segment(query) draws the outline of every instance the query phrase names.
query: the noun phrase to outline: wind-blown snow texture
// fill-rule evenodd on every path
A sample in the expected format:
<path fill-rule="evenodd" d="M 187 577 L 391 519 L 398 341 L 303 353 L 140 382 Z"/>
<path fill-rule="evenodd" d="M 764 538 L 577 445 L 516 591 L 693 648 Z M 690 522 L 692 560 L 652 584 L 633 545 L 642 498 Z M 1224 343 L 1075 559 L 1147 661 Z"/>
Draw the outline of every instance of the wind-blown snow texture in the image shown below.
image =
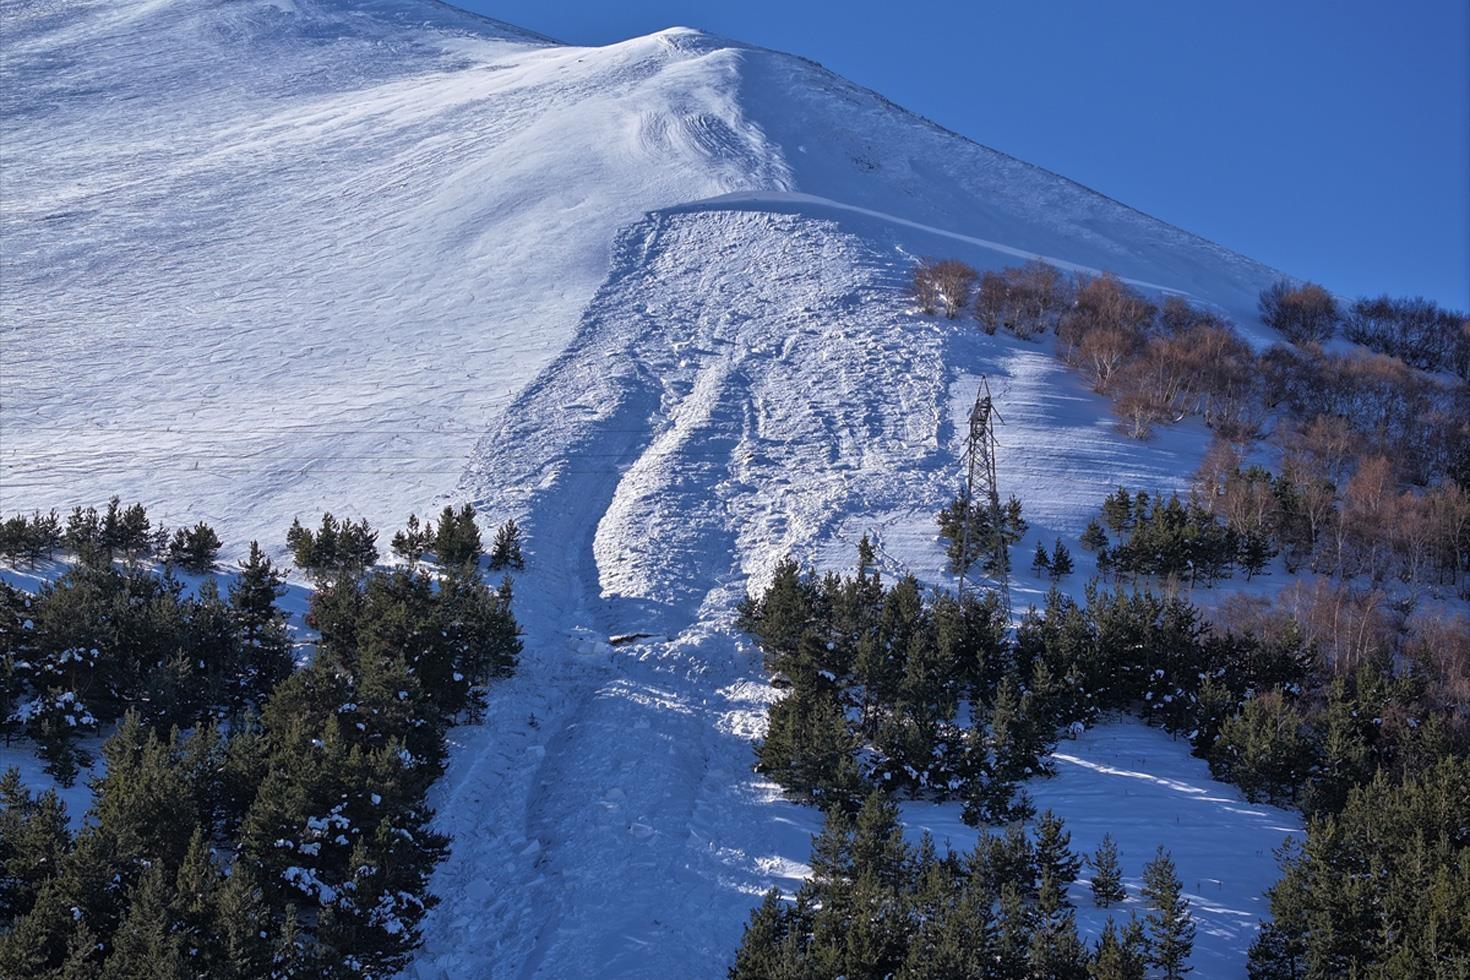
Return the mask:
<path fill-rule="evenodd" d="M 1152 290 L 1180 291 L 1245 323 L 1270 270 L 1047 173 L 954 136 L 803 60 L 678 29 L 599 48 L 572 48 L 427 2 L 8 3 L 0 75 L 0 150 L 4 156 L 0 510 L 100 502 L 114 492 L 155 503 L 165 519 L 207 518 L 232 539 L 279 542 L 292 517 L 330 509 L 390 526 L 445 499 L 471 499 L 493 520 L 516 515 L 529 529 L 529 570 L 515 584 L 528 644 L 521 671 L 494 691 L 485 724 L 461 729 L 435 803 L 454 848 L 439 873 L 417 977 L 720 976 L 759 892 L 798 883 L 818 819 L 750 774 L 751 749 L 771 697 L 754 650 L 733 625 L 735 604 L 787 552 L 827 565 L 847 565 L 859 534 L 875 532 L 886 570 L 943 582 L 931 515 L 956 487 L 958 433 L 979 372 L 988 373 L 1003 411 L 1002 488 L 1022 498 L 1035 540 L 1075 535 L 1111 486 L 1180 487 L 1202 452 L 1201 432 L 1182 426 L 1145 445 L 1116 435 L 1104 404 L 1062 370 L 1043 346 L 981 336 L 971 325 L 913 316 L 903 286 L 914 256 L 952 254 L 991 268 L 1037 254 L 1078 270 L 1110 269 Z M 1137 808 L 1106 779 L 1072 773 L 1033 790 L 1091 839 L 1105 822 L 1131 857 L 1165 843 L 1202 889 L 1199 976 L 1238 974 L 1288 815 L 1238 805 L 1180 745 L 1124 725 L 1063 747 L 1081 772 L 1126 765 L 1184 788 Z M 952 808 L 909 808 L 913 820 L 957 828 Z M 653 634 L 613 648 L 611 634 Z"/>

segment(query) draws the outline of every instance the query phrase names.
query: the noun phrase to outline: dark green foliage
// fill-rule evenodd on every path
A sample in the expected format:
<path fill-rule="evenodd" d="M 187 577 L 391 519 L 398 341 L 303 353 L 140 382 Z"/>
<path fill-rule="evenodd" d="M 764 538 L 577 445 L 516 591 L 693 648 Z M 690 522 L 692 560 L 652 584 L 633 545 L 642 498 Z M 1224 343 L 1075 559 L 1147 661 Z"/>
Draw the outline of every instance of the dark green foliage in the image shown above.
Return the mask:
<path fill-rule="evenodd" d="M 1265 924 L 1251 952 L 1251 975 L 1258 978 L 1367 976 L 1404 977 L 1454 977 L 1470 972 L 1470 922 L 1463 913 L 1470 904 L 1470 837 L 1465 824 L 1466 800 L 1470 800 L 1470 760 L 1450 755 L 1423 773 L 1396 783 L 1381 771 L 1368 785 L 1352 789 L 1339 815 L 1311 819 L 1304 845 L 1282 853 L 1283 878 L 1270 890 L 1272 921 Z"/>
<path fill-rule="evenodd" d="M 1136 917 L 1130 916 L 1129 924 L 1119 932 L 1111 916 L 1107 921 L 1095 951 L 1093 961 L 1089 967 L 1089 976 L 1094 980 L 1144 980 L 1147 963 L 1147 945 L 1142 926 Z"/>
<path fill-rule="evenodd" d="M 1126 897 L 1122 879 L 1122 873 L 1117 845 L 1110 834 L 1105 834 L 1097 849 L 1090 858 L 1088 862 L 1092 869 L 1090 885 L 1097 907 L 1106 908 L 1123 901 Z"/>
<path fill-rule="evenodd" d="M 802 795 L 839 786 L 848 795 L 857 768 L 841 761 L 841 772 L 821 781 L 812 765 L 855 758 L 860 743 L 876 749 L 866 776 L 893 791 L 947 795 L 958 792 L 968 758 L 965 733 L 953 722 L 961 700 L 977 694 L 988 701 L 1001 670 L 1004 641 L 1002 614 L 995 598 L 924 596 L 916 580 L 907 576 L 886 589 L 861 554 L 858 574 L 848 577 L 829 575 L 818 581 L 804 575 L 793 561 L 779 564 L 768 589 L 742 606 L 742 624 L 759 639 L 767 667 L 792 687 L 792 693 L 772 708 L 768 737 L 760 752 L 761 769 Z"/>
<path fill-rule="evenodd" d="M 858 545 L 858 573 L 860 577 L 865 577 L 874 571 L 876 563 L 876 550 L 867 533 L 863 533 Z"/>
<path fill-rule="evenodd" d="M 1065 546 L 1061 539 L 1057 537 L 1054 548 L 1049 560 L 1049 567 L 1052 581 L 1059 581 L 1071 574 L 1074 569 L 1073 561 L 1070 552 Z"/>
<path fill-rule="evenodd" d="M 457 511 L 447 505 L 441 515 L 432 539 L 432 548 L 440 565 L 449 568 L 477 563 L 481 553 L 481 536 L 475 521 L 475 511 L 472 505 L 466 503 Z M 492 563 L 492 569 L 505 566 L 497 566 Z"/>
<path fill-rule="evenodd" d="M 490 555 L 490 566 L 492 570 L 500 570 L 511 569 L 520 570 L 524 568 L 524 561 L 522 550 L 521 531 L 514 519 L 509 519 L 497 530 Z"/>
<path fill-rule="evenodd" d="M 391 542 L 391 551 L 414 567 L 421 559 L 435 538 L 434 528 L 432 522 L 422 525 L 416 515 L 411 514 L 407 520 L 405 528 L 395 533 Z"/>
<path fill-rule="evenodd" d="M 215 531 L 202 521 L 191 528 L 180 528 L 175 531 L 168 545 L 167 561 L 197 575 L 211 571 L 222 544 Z"/>
<path fill-rule="evenodd" d="M 1143 491 L 1130 500 L 1125 489 L 1121 488 L 1104 502 L 1102 512 L 1104 519 L 1117 537 L 1116 543 L 1110 547 L 1099 545 L 1099 554 L 1106 557 L 1106 566 L 1118 579 L 1127 576 L 1132 580 L 1167 579 L 1190 584 L 1210 584 L 1227 573 L 1240 555 L 1239 537 L 1235 532 L 1193 500 L 1186 504 L 1176 496 L 1151 500 Z"/>
<path fill-rule="evenodd" d="M 836 699 L 830 692 L 797 689 L 770 708 L 767 734 L 757 751 L 757 769 L 791 790 L 821 803 L 849 803 L 862 786 L 856 763 L 857 742 L 847 725 Z"/>
<path fill-rule="evenodd" d="M 813 840 L 812 875 L 789 903 L 772 891 L 753 912 L 728 976 L 741 979 L 848 977 L 950 980 L 954 978 L 1134 978 L 1142 975 L 1143 934 L 1135 920 L 1121 935 L 1111 927 L 1096 956 L 1080 941 L 1071 909 L 1048 898 L 1047 874 L 1058 880 L 1076 866 L 1066 850 L 1067 834 L 1058 821 L 1049 820 L 1035 846 L 1018 823 L 999 836 L 982 833 L 972 853 L 940 856 L 927 835 L 916 849 L 905 843 L 897 809 L 884 794 L 869 794 L 855 818 L 840 808 L 829 809 L 822 832 Z"/>
<path fill-rule="evenodd" d="M 304 528 L 297 519 L 287 533 L 286 542 L 292 553 L 296 565 L 322 583 L 360 576 L 377 561 L 376 532 L 372 530 L 365 520 L 355 523 L 350 520 L 340 521 L 326 512 L 317 531 Z"/>
<path fill-rule="evenodd" d="M 1037 819 L 1035 857 L 1039 883 L 1040 907 L 1045 915 L 1064 909 L 1070 909 L 1072 904 L 1067 894 L 1067 888 L 1076 878 L 1083 862 L 1070 850 L 1070 834 L 1064 828 L 1062 820 L 1048 809 Z"/>
<path fill-rule="evenodd" d="M 1109 540 L 1102 526 L 1095 519 L 1090 521 L 1079 540 L 1084 549 L 1096 553 L 1103 553 L 1109 547 Z"/>
<path fill-rule="evenodd" d="M 993 548 L 994 524 L 988 504 L 982 501 L 971 501 L 967 509 L 963 498 L 957 498 L 937 516 L 940 537 L 945 540 L 950 572 L 966 570 L 978 560 L 986 573 L 998 574 L 1009 570 L 1009 558 L 1004 568 L 997 567 L 997 557 Z M 1028 526 L 1022 515 L 1021 502 L 1012 496 L 1000 509 L 999 532 L 1006 549 L 1024 536 Z"/>
<path fill-rule="evenodd" d="M 13 565 L 24 561 L 33 568 L 39 560 L 52 558 L 62 542 L 62 529 L 59 515 L 53 510 L 45 514 L 36 511 L 28 518 L 20 514 L 0 522 L 0 556 Z"/>
<path fill-rule="evenodd" d="M 1148 960 L 1166 980 L 1177 980 L 1191 970 L 1188 961 L 1193 949 L 1195 926 L 1189 912 L 1189 903 L 1182 895 L 1182 888 L 1170 855 L 1160 846 L 1155 857 L 1144 868 L 1142 893 L 1150 908 L 1147 918 Z"/>
<path fill-rule="evenodd" d="M 0 778 L 0 926 L 8 926 L 16 916 L 32 908 L 43 881 L 56 874 L 71 844 L 65 809 L 53 790 L 34 798 L 21 783 L 18 769 L 9 769 Z"/>
<path fill-rule="evenodd" d="M 1208 756 L 1212 773 L 1217 777 L 1237 784 L 1251 801 L 1291 801 L 1312 767 L 1314 752 L 1303 716 L 1280 691 L 1268 691 L 1245 702 L 1238 714 L 1226 720 Z"/>
<path fill-rule="evenodd" d="M 1051 568 L 1051 559 L 1049 554 L 1043 544 L 1038 541 L 1035 548 L 1031 566 L 1034 574 L 1039 576 L 1044 572 L 1050 572 Z"/>
<path fill-rule="evenodd" d="M 231 704 L 262 704 L 267 694 L 289 674 L 292 668 L 291 644 L 284 617 L 275 602 L 284 592 L 284 579 L 256 543 L 252 540 L 249 553 L 229 591 L 230 606 L 240 652 L 240 662 L 232 680 Z"/>
<path fill-rule="evenodd" d="M 1318 721 L 1316 742 L 1319 747 L 1320 759 L 1306 786 L 1302 801 L 1303 810 L 1310 815 L 1325 815 L 1337 813 L 1344 807 L 1351 789 L 1366 783 L 1375 773 L 1371 742 L 1374 725 L 1359 709 L 1359 703 L 1347 680 L 1336 677 L 1329 690 L 1325 717 Z"/>
<path fill-rule="evenodd" d="M 126 557 L 138 513 L 115 503 L 102 518 L 81 511 L 75 523 L 97 560 L 80 562 L 34 596 L 0 589 L 0 630 L 11 680 L 6 699 L 25 698 L 25 732 L 46 747 L 52 730 L 69 732 L 98 723 L 75 692 L 86 691 L 100 718 L 113 719 L 132 704 L 103 750 L 106 764 L 83 830 L 73 838 L 54 793 L 32 798 L 11 772 L 0 785 L 0 975 L 63 977 L 382 977 L 401 971 L 420 939 L 420 923 L 435 901 L 426 885 L 448 842 L 432 830 L 425 792 L 443 767 L 446 727 L 481 707 L 485 681 L 512 668 L 520 646 L 508 586 L 494 592 L 474 575 L 446 574 L 438 583 L 409 570 L 371 574 L 340 551 L 362 541 L 364 527 L 324 521 L 336 552 L 311 612 L 322 633 L 312 665 L 293 673 L 284 619 L 276 605 L 283 579 L 255 545 L 225 600 L 211 578 L 190 598 L 173 578 L 106 561 L 106 548 Z M 56 741 L 55 765 L 75 764 L 64 736 Z M 323 535 L 303 532 L 296 545 L 320 548 Z M 228 738 L 212 721 L 231 714 Z"/>
<path fill-rule="evenodd" d="M 1429 658 L 1368 656 L 1356 674 L 1336 677 L 1292 620 L 1266 621 L 1260 635 L 1213 626 L 1182 596 L 1087 587 L 1085 605 L 1052 591 L 1008 639 L 980 602 L 925 596 L 911 578 L 884 587 L 861 554 L 856 577 L 804 575 L 793 561 L 781 564 L 768 590 L 742 607 L 742 622 L 758 639 L 769 667 L 793 689 L 772 711 L 769 772 L 803 792 L 838 773 L 846 787 L 860 745 L 864 778 L 897 793 L 962 799 L 971 825 L 1030 819 L 1022 782 L 1043 773 L 1059 730 L 1111 711 L 1135 712 L 1190 741 L 1218 776 L 1235 781 L 1250 798 L 1303 802 L 1311 814 L 1338 815 L 1376 787 L 1381 802 L 1401 780 L 1424 779 L 1442 759 L 1460 760 L 1466 740 Z M 1149 963 L 1164 977 L 1187 973 L 1194 929 L 1172 862 L 1163 853 L 1147 868 L 1148 942 L 1138 921 L 1110 929 L 1092 953 L 1080 948 L 1066 894 L 1078 868 L 1059 825 L 1044 817 L 1034 848 L 1015 824 L 1004 839 L 982 838 L 960 884 L 948 876 L 952 859 L 912 856 L 908 898 L 863 885 L 852 872 L 852 830 L 840 831 L 844 806 L 836 806 L 813 855 L 814 883 L 790 905 L 767 901 L 741 948 L 742 976 L 919 976 L 976 975 L 1140 977 Z M 1344 838 L 1341 817 L 1313 820 L 1305 851 L 1291 855 L 1253 958 L 1253 976 L 1460 976 L 1465 932 L 1451 910 L 1466 905 L 1463 819 L 1444 845 L 1406 828 L 1390 829 L 1397 842 Z M 1218 577 L 1237 560 L 1232 551 L 1193 552 L 1224 527 L 1196 505 L 1121 491 L 1109 499 L 1123 570 L 1160 567 L 1176 579 Z M 1092 857 L 1094 897 L 1104 907 L 1126 900 L 1115 844 L 1109 837 Z M 956 732 L 952 706 L 966 701 L 974 725 Z M 1365 805 L 1354 833 L 1376 834 Z M 1433 828 L 1437 815 L 1416 803 L 1415 818 Z M 1450 782 L 1443 796 L 1463 800 L 1466 787 Z M 1181 542 L 1175 557 L 1157 554 L 1159 543 Z M 1304 620 L 1326 644 L 1336 640 L 1317 622 Z M 807 750 L 837 744 L 824 763 Z"/>

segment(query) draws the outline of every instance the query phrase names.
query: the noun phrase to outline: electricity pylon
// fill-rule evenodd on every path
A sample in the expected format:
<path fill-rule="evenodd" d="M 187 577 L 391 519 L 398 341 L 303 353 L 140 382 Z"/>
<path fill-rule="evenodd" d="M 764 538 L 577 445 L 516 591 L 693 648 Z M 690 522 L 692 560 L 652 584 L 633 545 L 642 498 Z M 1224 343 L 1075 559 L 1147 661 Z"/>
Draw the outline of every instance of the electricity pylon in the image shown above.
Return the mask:
<path fill-rule="evenodd" d="M 984 541 L 981 554 L 990 555 L 1007 619 L 1011 610 L 1008 585 L 1008 554 L 996 474 L 996 440 L 994 422 L 1003 420 L 994 406 L 987 379 L 982 374 L 975 402 L 969 417 L 969 429 L 965 452 L 967 475 L 965 487 L 961 548 L 961 564 L 958 589 L 962 598 L 965 590 L 965 578 L 971 560 L 970 541 L 972 507 L 984 507 L 988 512 L 988 540 Z"/>

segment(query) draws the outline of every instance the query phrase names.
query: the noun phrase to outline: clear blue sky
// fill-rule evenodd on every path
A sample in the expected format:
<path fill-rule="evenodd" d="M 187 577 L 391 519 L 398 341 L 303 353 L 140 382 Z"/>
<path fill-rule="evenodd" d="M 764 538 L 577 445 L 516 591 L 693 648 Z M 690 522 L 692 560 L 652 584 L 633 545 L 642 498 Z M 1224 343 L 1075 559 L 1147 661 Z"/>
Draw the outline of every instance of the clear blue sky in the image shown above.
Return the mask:
<path fill-rule="evenodd" d="M 678 24 L 813 58 L 840 74 L 977 141 L 1068 176 L 1117 199 L 1298 276 L 1317 280 L 1342 293 L 1421 294 L 1461 309 L 1470 308 L 1470 4 L 1463 0 L 1232 0 L 1018 0 L 995 2 L 736 0 L 718 3 L 677 0 L 457 0 L 459 5 L 576 44 L 602 44 Z"/>

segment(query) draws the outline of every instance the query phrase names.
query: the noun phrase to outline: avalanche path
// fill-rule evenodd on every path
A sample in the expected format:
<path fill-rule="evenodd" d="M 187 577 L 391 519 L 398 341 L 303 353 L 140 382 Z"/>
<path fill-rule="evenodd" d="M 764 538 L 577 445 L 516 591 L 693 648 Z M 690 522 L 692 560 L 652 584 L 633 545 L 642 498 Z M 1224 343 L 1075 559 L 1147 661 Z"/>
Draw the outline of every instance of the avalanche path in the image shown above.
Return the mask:
<path fill-rule="evenodd" d="M 418 977 L 720 976 L 757 895 L 773 885 L 795 889 L 821 818 L 751 773 L 752 749 L 772 697 L 755 648 L 736 627 L 737 603 L 788 552 L 827 566 L 848 564 L 860 533 L 875 532 L 887 575 L 912 571 L 928 582 L 943 582 L 931 515 L 953 493 L 958 437 L 976 371 L 986 371 L 1007 394 L 1016 488 L 1035 518 L 1033 534 L 1076 533 L 1111 479 L 1160 488 L 1178 486 L 1203 443 L 1186 435 L 1141 446 L 1116 434 L 1103 403 L 1064 373 L 1042 346 L 982 336 L 964 323 L 914 317 L 904 291 L 915 229 L 872 215 L 787 200 L 774 211 L 699 206 L 652 213 L 618 237 L 609 276 L 586 310 L 573 343 L 524 391 L 478 448 L 462 489 L 486 513 L 517 516 L 529 531 L 528 570 L 516 578 L 516 609 L 528 633 L 521 669 L 493 692 L 486 722 L 456 731 L 451 766 L 434 802 L 455 845 L 431 886 L 445 901 L 427 920 L 425 948 L 411 972 Z M 1250 839 L 1267 854 L 1281 836 L 1270 828 Z M 1233 938 L 1226 960 L 1244 951 Z"/>

